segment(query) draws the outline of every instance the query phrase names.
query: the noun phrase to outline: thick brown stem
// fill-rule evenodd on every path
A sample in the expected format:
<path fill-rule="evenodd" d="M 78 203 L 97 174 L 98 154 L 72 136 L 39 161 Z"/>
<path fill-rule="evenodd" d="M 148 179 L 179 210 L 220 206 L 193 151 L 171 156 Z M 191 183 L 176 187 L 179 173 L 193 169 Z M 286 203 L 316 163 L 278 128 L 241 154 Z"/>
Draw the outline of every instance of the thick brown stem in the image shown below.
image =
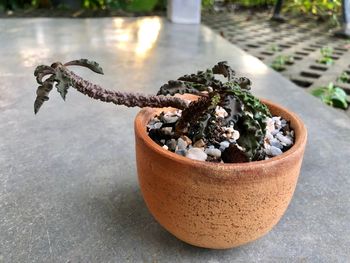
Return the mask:
<path fill-rule="evenodd" d="M 55 70 L 59 70 L 63 75 L 71 80 L 71 85 L 80 92 L 94 99 L 99 100 L 106 102 L 111 102 L 117 105 L 123 105 L 129 107 L 152 107 L 157 108 L 168 107 L 172 107 L 183 110 L 188 107 L 188 102 L 180 98 L 176 97 L 172 97 L 160 95 L 157 96 L 153 95 L 146 95 L 138 93 L 132 93 L 115 91 L 107 90 L 98 85 L 92 83 L 82 78 L 66 68 L 65 66 L 61 65 L 57 65 Z"/>
<path fill-rule="evenodd" d="M 201 97 L 196 101 L 192 101 L 188 107 L 182 111 L 182 115 L 178 122 L 176 126 L 176 132 L 177 134 L 181 134 L 185 132 L 188 127 L 188 125 L 194 123 L 208 108 L 211 104 L 211 98 L 209 97 Z"/>

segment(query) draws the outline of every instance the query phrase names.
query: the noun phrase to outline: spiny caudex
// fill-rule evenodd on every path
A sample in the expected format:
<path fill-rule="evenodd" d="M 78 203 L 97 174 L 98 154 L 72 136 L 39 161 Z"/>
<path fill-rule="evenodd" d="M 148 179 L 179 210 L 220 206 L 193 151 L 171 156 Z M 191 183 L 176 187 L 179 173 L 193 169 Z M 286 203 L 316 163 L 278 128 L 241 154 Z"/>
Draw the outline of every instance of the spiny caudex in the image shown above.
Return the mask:
<path fill-rule="evenodd" d="M 37 67 L 34 73 L 37 81 L 40 85 L 37 90 L 37 95 L 34 105 L 34 112 L 37 113 L 43 103 L 49 99 L 48 96 L 54 85 L 64 100 L 70 87 L 74 88 L 80 92 L 94 99 L 130 107 L 152 107 L 156 108 L 171 107 L 182 110 L 182 114 L 175 126 L 175 137 L 185 135 L 194 141 L 201 139 L 208 141 L 215 145 L 219 144 L 222 139 L 219 127 L 233 125 L 240 133 L 240 137 L 237 142 L 240 147 L 233 147 L 233 156 L 241 156 L 235 162 L 255 161 L 264 159 L 265 155 L 263 148 L 266 125 L 266 118 L 271 116 L 269 109 L 250 93 L 251 81 L 243 77 L 236 77 L 234 72 L 226 62 L 219 62 L 212 68 L 205 71 L 200 71 L 195 74 L 185 75 L 176 80 L 172 80 L 162 86 L 156 95 L 145 95 L 138 93 L 132 93 L 107 90 L 82 78 L 67 68 L 72 65 L 86 67 L 99 74 L 104 74 L 98 63 L 84 59 L 80 59 L 63 64 L 59 62 L 54 63 L 50 66 L 41 65 Z M 186 93 L 198 95 L 198 100 L 190 102 L 174 95 Z M 223 118 L 216 117 L 215 110 L 218 105 L 224 108 L 228 114 Z M 228 81 L 223 82 L 214 76 L 222 74 Z"/>

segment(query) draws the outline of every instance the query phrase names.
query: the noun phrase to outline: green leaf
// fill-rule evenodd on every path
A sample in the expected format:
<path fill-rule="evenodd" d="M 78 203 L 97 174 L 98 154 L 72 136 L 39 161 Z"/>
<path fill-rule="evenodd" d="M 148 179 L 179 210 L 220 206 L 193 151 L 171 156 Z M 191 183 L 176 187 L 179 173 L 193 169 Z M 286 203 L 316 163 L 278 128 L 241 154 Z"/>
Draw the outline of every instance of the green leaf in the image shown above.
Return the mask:
<path fill-rule="evenodd" d="M 49 100 L 49 98 L 48 96 L 53 87 L 54 80 L 54 76 L 51 76 L 50 78 L 43 82 L 44 83 L 40 86 L 38 88 L 36 92 L 37 96 L 34 103 L 34 113 L 37 114 L 37 113 L 45 101 Z"/>
<path fill-rule="evenodd" d="M 55 74 L 55 70 L 51 67 L 44 65 L 39 65 L 41 66 L 37 66 L 34 72 L 34 76 L 36 77 L 36 80 L 38 84 L 42 84 L 43 83 L 42 80 L 44 76 L 52 74 Z"/>
<path fill-rule="evenodd" d="M 240 136 L 237 143 L 244 148 L 246 154 L 249 160 L 249 161 L 256 160 L 260 159 L 262 154 L 262 147 L 264 139 L 264 132 L 260 125 L 259 125 L 258 121 L 251 117 L 248 113 L 244 113 L 237 123 L 237 128 L 240 132 Z"/>
<path fill-rule="evenodd" d="M 65 100 L 68 89 L 71 85 L 71 80 L 64 75 L 63 75 L 61 71 L 57 71 L 55 77 L 55 81 L 57 82 L 55 87 L 60 94 L 63 99 L 64 100 Z"/>
<path fill-rule="evenodd" d="M 314 96 L 321 98 L 323 96 L 324 96 L 326 88 L 324 87 L 320 87 L 322 88 L 318 88 L 316 89 L 311 91 L 311 94 Z"/>
<path fill-rule="evenodd" d="M 346 93 L 342 88 L 336 87 L 334 89 L 334 95 L 335 95 L 340 98 L 346 99 L 347 98 L 347 94 Z"/>
<path fill-rule="evenodd" d="M 345 71 L 343 72 L 342 73 L 337 80 L 341 82 L 346 83 L 350 82 L 350 75 Z"/>
<path fill-rule="evenodd" d="M 91 61 L 87 59 L 78 59 L 80 60 L 75 60 L 65 63 L 64 66 L 74 66 L 72 65 L 78 66 L 82 66 L 88 68 L 96 73 L 100 74 L 104 74 L 103 71 L 102 67 L 96 62 L 95 61 Z"/>
<path fill-rule="evenodd" d="M 311 91 L 311 94 L 319 98 L 326 104 L 335 107 L 345 109 L 348 107 L 347 99 L 347 95 L 345 91 L 342 88 L 334 86 L 333 82 L 329 83 L 327 87 L 321 87 Z"/>
<path fill-rule="evenodd" d="M 339 108 L 346 109 L 348 108 L 348 104 L 346 100 L 342 98 L 334 97 L 332 97 L 332 102 L 333 106 Z"/>
<path fill-rule="evenodd" d="M 212 68 L 212 72 L 215 74 L 220 74 L 222 75 L 228 79 L 228 81 L 232 80 L 235 75 L 235 73 L 232 68 L 228 65 L 227 61 L 223 61 L 218 63 Z"/>
<path fill-rule="evenodd" d="M 158 92 L 157 95 L 169 95 L 173 96 L 176 94 L 184 94 L 186 93 L 198 95 L 201 91 L 205 90 L 205 86 L 203 85 L 197 84 L 199 85 L 192 84 L 192 85 L 187 83 L 183 81 L 178 80 L 176 81 L 171 80 L 167 82 L 169 83 L 163 85 Z"/>

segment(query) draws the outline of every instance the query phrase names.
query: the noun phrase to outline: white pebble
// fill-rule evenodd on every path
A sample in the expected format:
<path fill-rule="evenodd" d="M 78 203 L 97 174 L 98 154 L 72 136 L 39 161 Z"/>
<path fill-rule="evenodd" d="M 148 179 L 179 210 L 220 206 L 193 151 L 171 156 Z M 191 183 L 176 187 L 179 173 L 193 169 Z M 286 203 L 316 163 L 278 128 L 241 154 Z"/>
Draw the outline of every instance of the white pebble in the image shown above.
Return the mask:
<path fill-rule="evenodd" d="M 165 148 L 163 149 L 168 150 L 168 146 L 167 145 L 163 145 L 162 148 Z"/>
<path fill-rule="evenodd" d="M 270 133 L 275 130 L 275 127 L 273 119 L 269 118 L 267 118 L 266 123 L 266 128 L 268 133 Z"/>
<path fill-rule="evenodd" d="M 220 149 L 224 150 L 229 147 L 230 143 L 229 141 L 222 141 L 220 144 Z"/>
<path fill-rule="evenodd" d="M 169 116 L 165 115 L 164 114 L 163 119 L 165 122 L 166 123 L 175 123 L 178 119 L 180 117 L 176 116 Z"/>
<path fill-rule="evenodd" d="M 187 157 L 194 160 L 205 161 L 207 159 L 207 155 L 202 149 L 198 148 L 191 148 L 191 150 L 190 148 L 186 154 L 186 158 Z"/>
<path fill-rule="evenodd" d="M 154 124 L 153 127 L 155 129 L 160 129 L 161 128 L 163 124 L 160 122 L 158 122 Z"/>
<path fill-rule="evenodd" d="M 219 149 L 213 148 L 209 148 L 205 150 L 205 153 L 214 157 L 218 157 L 217 158 L 221 157 L 221 151 Z"/>
<path fill-rule="evenodd" d="M 186 141 L 181 138 L 179 138 L 177 142 L 177 149 L 180 150 L 185 150 L 187 146 L 187 145 Z"/>
<path fill-rule="evenodd" d="M 289 146 L 293 144 L 292 140 L 289 137 L 285 136 L 284 136 L 280 133 L 279 132 L 276 136 L 277 139 L 285 146 Z"/>
<path fill-rule="evenodd" d="M 240 134 L 238 130 L 234 130 L 231 138 L 236 141 L 239 139 L 240 135 Z"/>
<path fill-rule="evenodd" d="M 215 114 L 219 117 L 224 118 L 228 116 L 228 113 L 227 112 L 223 107 L 217 106 L 215 110 Z"/>
<path fill-rule="evenodd" d="M 271 146 L 267 148 L 266 147 L 265 151 L 267 155 L 272 156 L 277 156 L 281 154 L 282 154 L 282 153 L 281 149 L 278 148 L 274 146 Z"/>

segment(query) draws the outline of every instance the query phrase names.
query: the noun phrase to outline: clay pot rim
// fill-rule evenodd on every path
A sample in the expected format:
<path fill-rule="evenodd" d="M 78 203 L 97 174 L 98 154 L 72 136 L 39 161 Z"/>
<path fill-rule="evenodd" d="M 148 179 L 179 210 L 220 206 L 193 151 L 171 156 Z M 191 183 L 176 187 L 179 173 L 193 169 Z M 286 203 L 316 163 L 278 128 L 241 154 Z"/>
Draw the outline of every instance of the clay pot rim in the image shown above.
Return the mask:
<path fill-rule="evenodd" d="M 275 163 L 280 162 L 291 157 L 291 156 L 298 155 L 306 143 L 307 137 L 307 130 L 303 122 L 296 114 L 277 104 L 265 99 L 260 100 L 270 108 L 274 108 L 281 112 L 285 113 L 285 118 L 290 121 L 294 130 L 300 130 L 298 133 L 295 131 L 295 141 L 292 147 L 280 155 L 266 160 L 255 161 L 243 163 L 217 163 L 195 160 L 176 154 L 161 147 L 150 138 L 147 133 L 146 126 L 143 122 L 145 116 L 154 116 L 154 113 L 165 110 L 167 108 L 143 108 L 137 115 L 134 122 L 135 131 L 145 144 L 154 151 L 174 162 L 177 162 L 195 168 L 206 169 L 214 169 L 219 167 L 226 170 L 226 169 L 245 170 L 263 166 L 273 166 Z"/>

